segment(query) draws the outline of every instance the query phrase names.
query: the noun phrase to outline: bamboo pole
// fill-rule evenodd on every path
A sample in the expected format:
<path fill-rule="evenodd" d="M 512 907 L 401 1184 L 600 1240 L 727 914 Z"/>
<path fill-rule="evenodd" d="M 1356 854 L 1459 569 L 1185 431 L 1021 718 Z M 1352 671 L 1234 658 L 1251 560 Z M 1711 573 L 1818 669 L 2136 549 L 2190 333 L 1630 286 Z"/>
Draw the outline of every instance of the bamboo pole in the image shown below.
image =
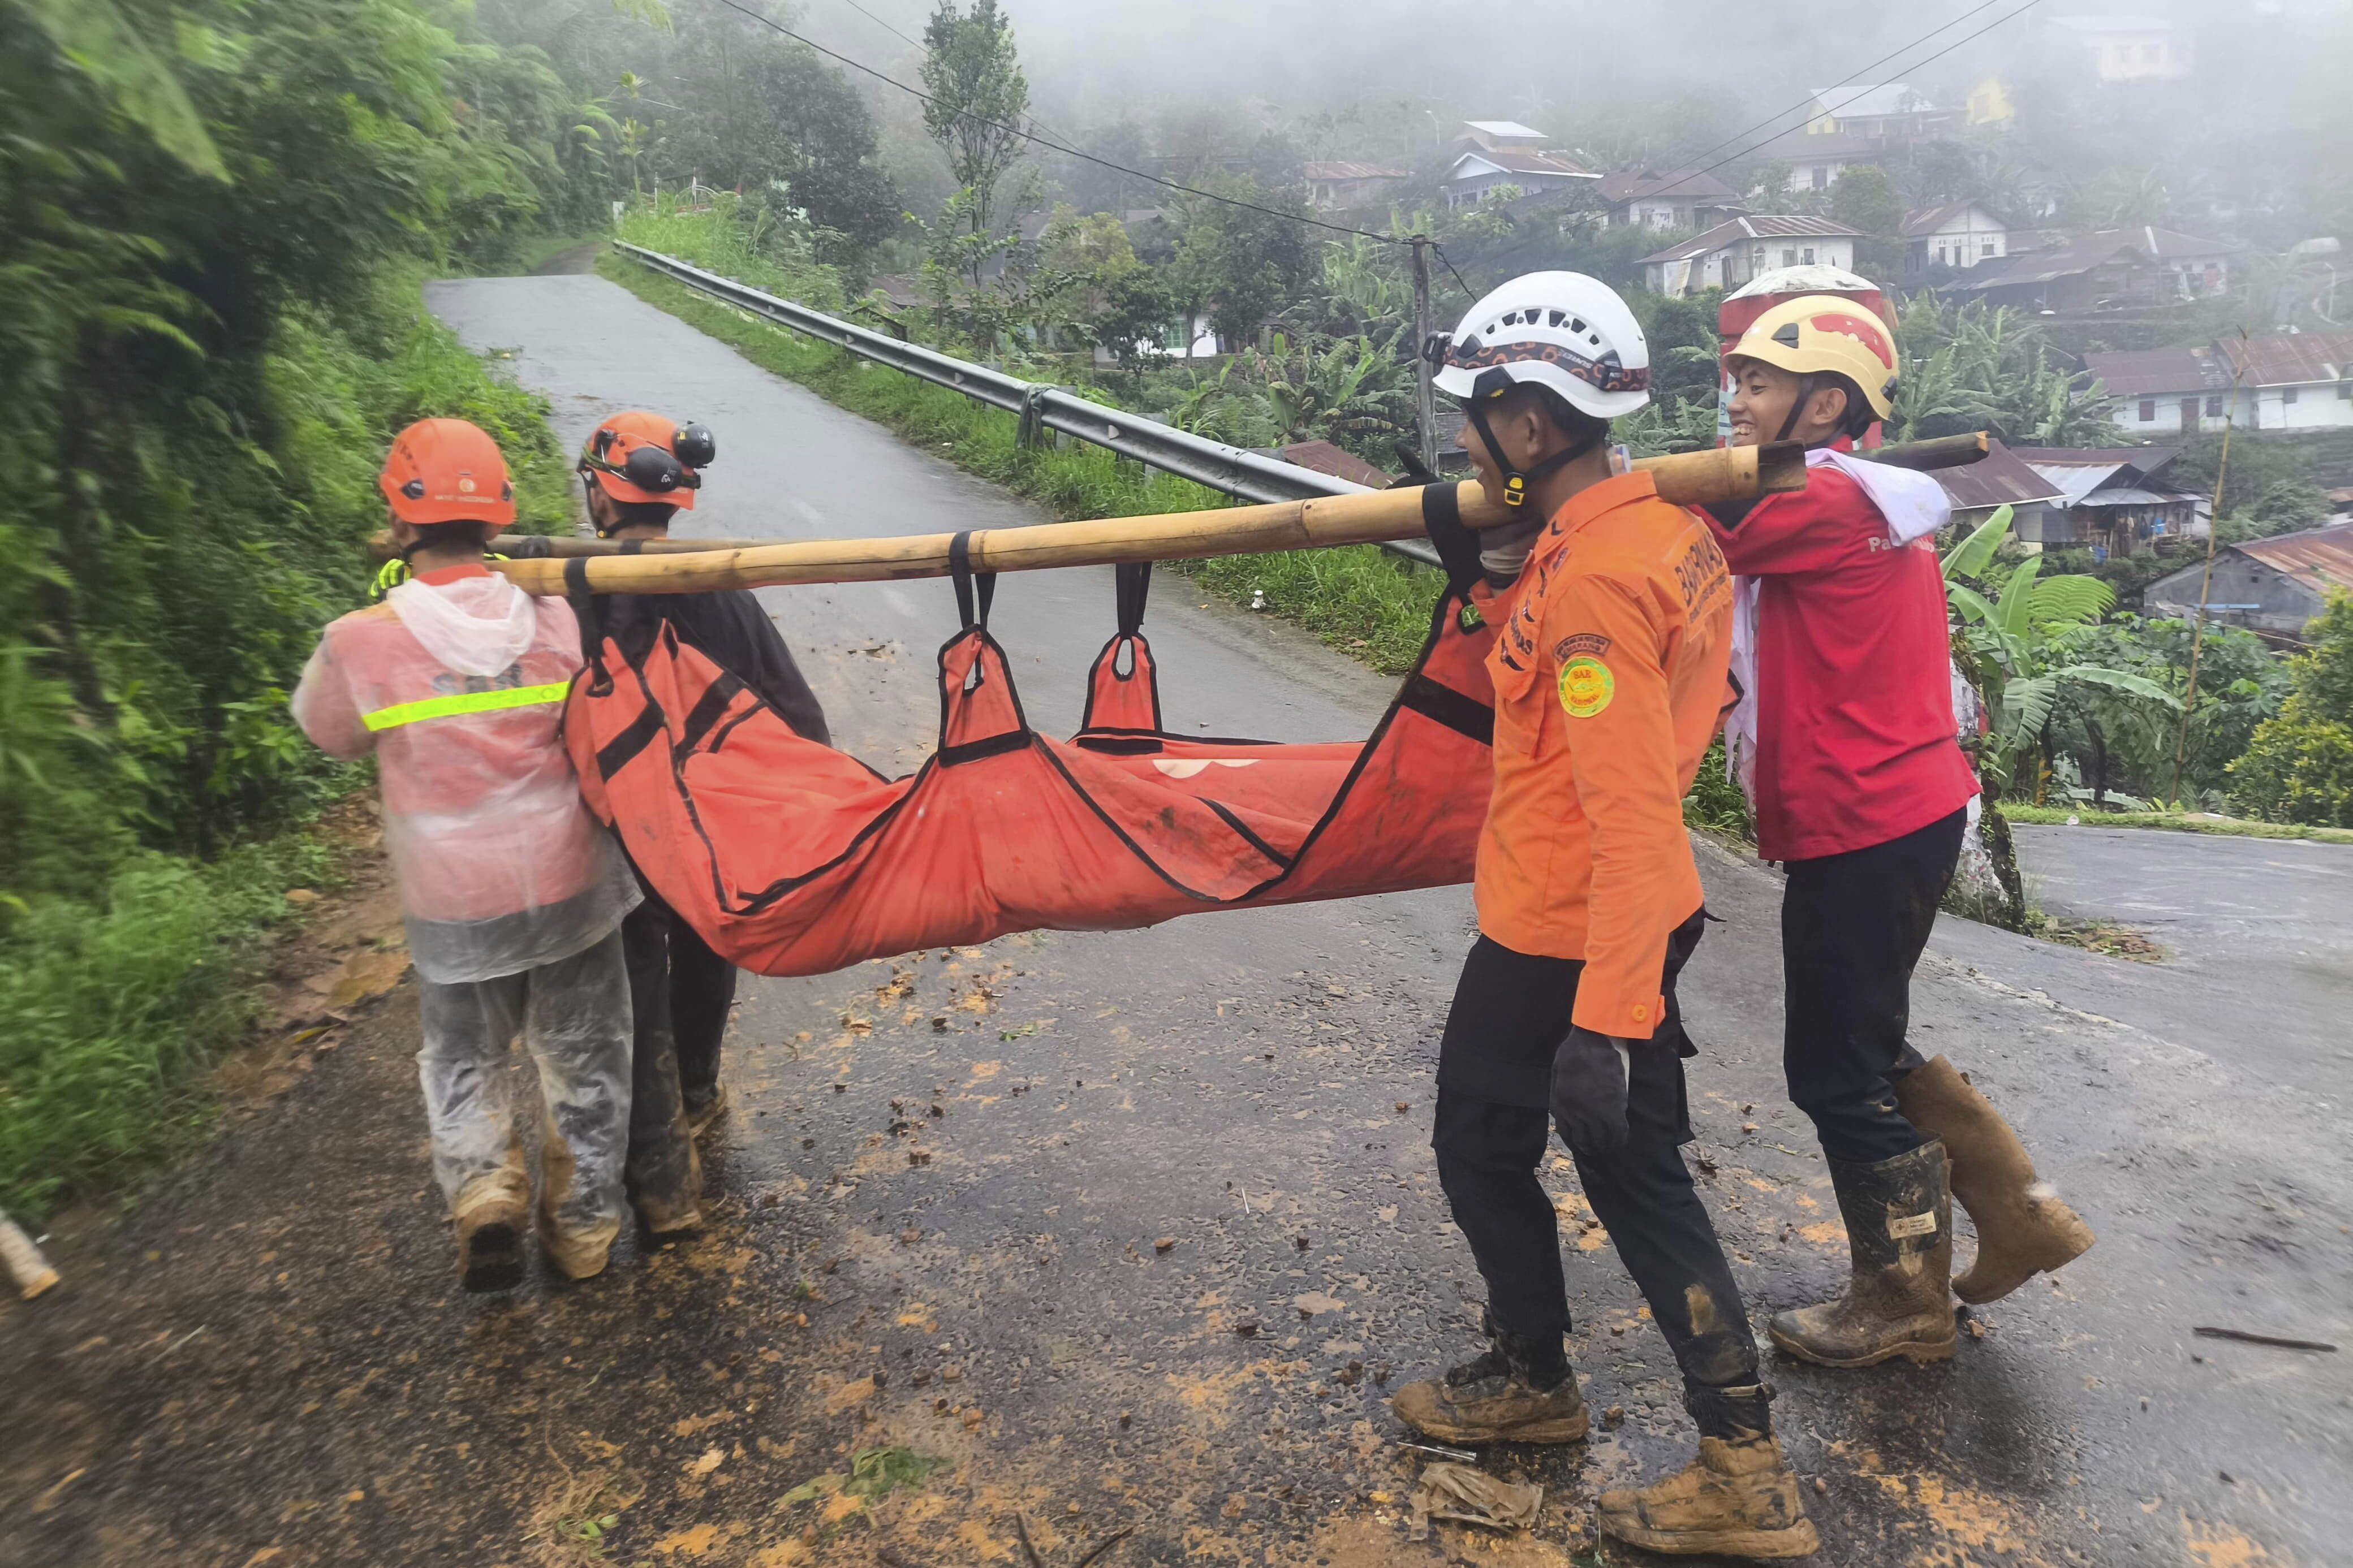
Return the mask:
<path fill-rule="evenodd" d="M 1427 537 L 1424 509 L 1442 503 L 1434 486 L 1366 492 L 1247 507 L 975 531 L 966 541 L 971 570 L 982 574 L 1280 552 Z M 793 584 L 915 579 L 949 575 L 952 533 L 765 543 L 688 553 L 648 553 L 586 557 L 581 570 L 591 593 L 684 593 Z M 1792 444 L 1765 447 L 1728 448 L 1636 460 L 1636 468 L 1652 474 L 1662 499 L 1697 506 L 1804 487 L 1803 452 Z M 565 559 L 493 562 L 492 566 L 534 595 L 566 593 Z M 1451 486 L 1462 522 L 1476 529 L 1506 521 L 1513 514 L 1489 503 L 1476 481 Z"/>

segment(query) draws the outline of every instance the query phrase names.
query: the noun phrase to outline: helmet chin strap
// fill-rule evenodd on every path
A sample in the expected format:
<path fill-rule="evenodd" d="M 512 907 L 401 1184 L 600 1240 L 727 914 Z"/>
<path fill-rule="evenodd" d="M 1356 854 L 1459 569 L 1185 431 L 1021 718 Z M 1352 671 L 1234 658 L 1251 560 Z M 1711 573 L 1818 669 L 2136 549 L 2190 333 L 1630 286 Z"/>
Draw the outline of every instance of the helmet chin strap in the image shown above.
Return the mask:
<path fill-rule="evenodd" d="M 1514 466 L 1507 458 L 1488 421 L 1482 405 L 1485 399 L 1472 398 L 1465 401 L 1465 412 L 1496 464 L 1504 480 L 1505 505 L 1517 508 L 1525 504 L 1532 483 L 1592 451 L 1608 433 L 1609 427 L 1604 422 L 1582 440 L 1547 457 L 1525 470 Z"/>
<path fill-rule="evenodd" d="M 1794 428 L 1818 386 L 1814 373 L 1803 373 L 1799 375 L 1798 392 L 1774 441 L 1778 443 L 1790 439 Z"/>

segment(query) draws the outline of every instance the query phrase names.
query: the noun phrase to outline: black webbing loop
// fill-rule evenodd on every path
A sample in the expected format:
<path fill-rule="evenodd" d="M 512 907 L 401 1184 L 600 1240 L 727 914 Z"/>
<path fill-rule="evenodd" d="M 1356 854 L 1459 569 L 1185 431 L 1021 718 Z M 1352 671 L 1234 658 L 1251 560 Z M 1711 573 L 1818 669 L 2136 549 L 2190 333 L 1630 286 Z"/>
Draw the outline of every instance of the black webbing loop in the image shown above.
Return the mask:
<path fill-rule="evenodd" d="M 1115 564 L 1116 600 L 1119 634 L 1125 638 L 1138 635 L 1145 614 L 1152 567 L 1149 562 Z"/>
<path fill-rule="evenodd" d="M 645 539 L 628 539 L 620 542 L 617 553 L 624 555 L 638 555 L 643 552 Z"/>
<path fill-rule="evenodd" d="M 592 678 L 589 689 L 592 696 L 609 696 L 614 686 L 602 658 L 604 637 L 597 601 L 588 584 L 588 557 L 575 557 L 565 559 L 563 569 L 566 597 L 573 609 L 581 639 L 583 660 Z"/>
<path fill-rule="evenodd" d="M 962 531 L 953 536 L 950 550 L 950 564 L 961 623 L 966 630 L 977 626 L 985 630 L 993 597 L 996 573 L 974 573 L 970 558 L 970 531 Z M 976 617 L 976 582 L 977 588 L 977 614 Z"/>

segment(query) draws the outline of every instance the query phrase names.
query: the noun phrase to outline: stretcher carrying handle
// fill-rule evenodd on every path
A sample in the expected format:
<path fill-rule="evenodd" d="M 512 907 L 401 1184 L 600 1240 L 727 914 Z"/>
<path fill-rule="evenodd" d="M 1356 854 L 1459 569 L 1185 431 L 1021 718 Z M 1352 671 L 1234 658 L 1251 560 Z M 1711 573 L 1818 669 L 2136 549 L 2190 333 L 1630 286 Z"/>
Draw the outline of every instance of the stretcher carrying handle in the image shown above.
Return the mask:
<path fill-rule="evenodd" d="M 975 574 L 971 563 L 971 530 L 956 532 L 950 542 L 949 563 L 962 626 L 967 629 L 986 629 L 997 574 L 992 572 Z M 976 583 L 977 613 L 976 616 Z"/>

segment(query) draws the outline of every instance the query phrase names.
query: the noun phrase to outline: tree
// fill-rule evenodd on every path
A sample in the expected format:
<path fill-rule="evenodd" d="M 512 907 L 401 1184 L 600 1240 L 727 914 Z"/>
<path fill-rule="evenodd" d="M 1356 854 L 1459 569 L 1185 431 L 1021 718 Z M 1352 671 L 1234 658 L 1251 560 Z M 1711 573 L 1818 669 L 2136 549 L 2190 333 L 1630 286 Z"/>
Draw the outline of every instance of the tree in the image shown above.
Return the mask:
<path fill-rule="evenodd" d="M 1949 307 L 1925 291 L 1908 301 L 1898 321 L 1898 344 L 1903 364 L 1889 436 L 1900 442 L 1986 429 L 2013 446 L 2085 446 L 2115 439 L 2110 400 L 2097 389 L 2078 392 L 2042 331 L 2021 312 L 1979 302 Z"/>
<path fill-rule="evenodd" d="M 1854 248 L 1858 271 L 1885 280 L 1896 278 L 1902 263 L 1902 246 L 1899 235 L 1905 209 L 1886 172 L 1874 165 L 1858 163 L 1841 172 L 1831 190 L 1831 216 L 1862 233 Z"/>
<path fill-rule="evenodd" d="M 1208 306 L 1216 332 L 1229 350 L 1253 342 L 1261 325 L 1277 314 L 1300 293 L 1313 258 L 1302 226 L 1285 214 L 1304 215 L 1297 195 L 1268 193 L 1252 176 L 1241 175 L 1225 182 L 1219 192 L 1248 205 L 1198 197 L 1187 198 L 1185 232 L 1170 271 L 1172 289 L 1182 303 Z"/>
<path fill-rule="evenodd" d="M 2353 594 L 2332 590 L 2324 613 L 2306 626 L 2308 650 L 2291 661 L 2295 689 L 2277 716 L 2256 728 L 2246 753 L 2230 764 L 2232 799 L 2252 815 L 2278 821 L 2353 828 Z"/>
<path fill-rule="evenodd" d="M 997 0 L 974 0 L 969 15 L 960 11 L 955 0 L 942 0 L 926 26 L 922 77 L 928 95 L 923 110 L 926 132 L 941 145 L 957 186 L 971 193 L 959 216 L 969 236 L 981 240 L 995 233 L 997 184 L 1021 155 L 1027 143 L 1018 124 L 1029 105 L 1029 89 L 1018 58 L 1009 18 L 1000 15 Z M 983 282 L 977 262 L 969 277 L 976 291 Z"/>
<path fill-rule="evenodd" d="M 2052 751 L 2051 722 L 2063 694 L 2087 687 L 2179 712 L 2181 700 L 2146 676 L 2094 663 L 2081 657 L 2083 636 L 2114 605 L 2114 592 L 2095 578 L 2078 575 L 2039 576 L 2040 556 L 2027 556 L 2011 569 L 1993 599 L 1970 582 L 1984 579 L 2013 520 L 2006 505 L 1947 552 L 1942 563 L 1948 599 L 1962 626 L 1960 641 L 1969 653 L 1970 674 L 1994 721 L 1978 760 L 1980 774 L 2001 790 L 2014 793 L 2026 771 L 2038 802 L 2048 788 Z"/>

